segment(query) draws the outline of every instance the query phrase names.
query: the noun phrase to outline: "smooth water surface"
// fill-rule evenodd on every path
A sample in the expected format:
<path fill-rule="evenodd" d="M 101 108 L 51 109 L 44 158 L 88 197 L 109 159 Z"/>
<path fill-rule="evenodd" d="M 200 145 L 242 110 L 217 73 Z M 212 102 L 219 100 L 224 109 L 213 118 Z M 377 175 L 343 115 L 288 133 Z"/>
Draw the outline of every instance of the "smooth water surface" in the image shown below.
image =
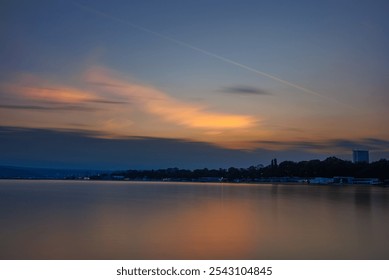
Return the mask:
<path fill-rule="evenodd" d="M 350 186 L 346 187 L 324 186 L 252 184 L 218 184 L 155 182 L 59 181 L 0 180 L 0 259 L 389 259 L 389 189 L 369 186 Z"/>

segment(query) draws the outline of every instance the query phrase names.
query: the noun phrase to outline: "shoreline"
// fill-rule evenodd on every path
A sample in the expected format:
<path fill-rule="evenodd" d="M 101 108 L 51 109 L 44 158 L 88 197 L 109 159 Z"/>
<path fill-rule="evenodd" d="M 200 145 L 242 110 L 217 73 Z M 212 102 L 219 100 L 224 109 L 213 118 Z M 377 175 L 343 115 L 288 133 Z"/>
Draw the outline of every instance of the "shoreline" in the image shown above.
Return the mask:
<path fill-rule="evenodd" d="M 70 181 L 85 182 L 120 182 L 143 183 L 151 183 L 155 182 L 162 183 L 184 183 L 207 184 L 219 184 L 248 185 L 287 185 L 294 186 L 292 185 L 305 186 L 321 186 L 344 187 L 360 186 L 371 187 L 380 187 L 382 188 L 389 187 L 389 185 L 384 183 L 376 184 L 364 184 L 330 183 L 317 183 L 295 182 L 279 182 L 271 181 L 251 182 L 247 182 L 243 181 L 239 182 L 219 181 L 221 182 L 209 181 L 201 181 L 179 180 L 172 180 L 168 181 L 164 180 L 129 180 L 107 179 L 102 180 L 88 179 L 76 179 L 54 178 L 0 178 L 0 181 L 61 181 L 65 181 L 72 182 Z"/>

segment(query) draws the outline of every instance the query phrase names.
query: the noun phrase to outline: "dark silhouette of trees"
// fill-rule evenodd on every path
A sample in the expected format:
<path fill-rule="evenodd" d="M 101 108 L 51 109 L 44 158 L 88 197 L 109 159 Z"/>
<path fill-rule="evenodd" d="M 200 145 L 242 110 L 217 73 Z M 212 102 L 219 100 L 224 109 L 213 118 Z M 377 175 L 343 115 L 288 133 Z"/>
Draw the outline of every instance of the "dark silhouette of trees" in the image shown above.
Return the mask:
<path fill-rule="evenodd" d="M 179 181 L 198 180 L 202 178 L 222 178 L 226 181 L 248 181 L 262 178 L 283 177 L 298 177 L 302 178 L 325 177 L 331 178 L 337 176 L 347 176 L 359 178 L 378 178 L 382 180 L 389 180 L 389 161 L 385 159 L 370 163 L 354 163 L 334 157 L 330 157 L 322 161 L 318 160 L 300 161 L 301 162 L 285 161 L 278 164 L 277 159 L 273 159 L 268 166 L 257 165 L 246 168 L 239 168 L 231 167 L 227 169 L 210 169 L 206 168 L 191 170 L 175 168 L 152 170 L 131 170 L 115 172 L 109 175 L 100 176 L 94 176 L 93 179 L 99 179 L 126 178 L 130 180 L 161 180 L 166 179 Z"/>

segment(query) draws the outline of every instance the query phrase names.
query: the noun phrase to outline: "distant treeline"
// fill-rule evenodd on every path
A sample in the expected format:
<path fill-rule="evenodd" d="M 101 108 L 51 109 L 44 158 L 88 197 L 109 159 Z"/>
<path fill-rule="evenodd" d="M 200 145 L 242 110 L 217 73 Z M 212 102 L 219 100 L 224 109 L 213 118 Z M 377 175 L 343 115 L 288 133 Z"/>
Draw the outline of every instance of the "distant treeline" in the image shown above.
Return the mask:
<path fill-rule="evenodd" d="M 389 179 L 389 161 L 385 159 L 370 163 L 354 163 L 333 157 L 330 157 L 322 161 L 315 160 L 295 162 L 291 161 L 284 161 L 278 164 L 276 159 L 272 160 L 270 165 L 266 166 L 260 165 L 247 168 L 239 168 L 231 167 L 227 169 L 199 169 L 191 170 L 175 168 L 152 170 L 131 170 L 116 172 L 92 177 L 91 179 L 118 178 L 127 178 L 131 180 L 141 179 L 156 180 L 170 179 L 175 180 L 183 179 L 190 180 L 197 180 L 203 178 L 219 178 L 223 177 L 225 181 L 245 180 L 274 177 L 299 177 L 303 178 L 326 177 L 331 178 L 337 176 L 348 176 L 358 178 L 378 178 L 382 180 Z"/>

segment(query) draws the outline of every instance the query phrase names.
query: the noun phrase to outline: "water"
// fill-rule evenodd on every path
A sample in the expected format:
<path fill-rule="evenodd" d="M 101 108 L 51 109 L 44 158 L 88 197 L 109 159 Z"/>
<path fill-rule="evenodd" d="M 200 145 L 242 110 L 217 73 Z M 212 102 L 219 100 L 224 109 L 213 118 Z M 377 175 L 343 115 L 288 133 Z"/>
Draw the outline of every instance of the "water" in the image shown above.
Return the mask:
<path fill-rule="evenodd" d="M 378 187 L 342 187 L 297 185 L 213 184 L 191 183 L 66 181 L 24 181 L 0 180 L 0 259 L 389 259 L 389 189 Z"/>

